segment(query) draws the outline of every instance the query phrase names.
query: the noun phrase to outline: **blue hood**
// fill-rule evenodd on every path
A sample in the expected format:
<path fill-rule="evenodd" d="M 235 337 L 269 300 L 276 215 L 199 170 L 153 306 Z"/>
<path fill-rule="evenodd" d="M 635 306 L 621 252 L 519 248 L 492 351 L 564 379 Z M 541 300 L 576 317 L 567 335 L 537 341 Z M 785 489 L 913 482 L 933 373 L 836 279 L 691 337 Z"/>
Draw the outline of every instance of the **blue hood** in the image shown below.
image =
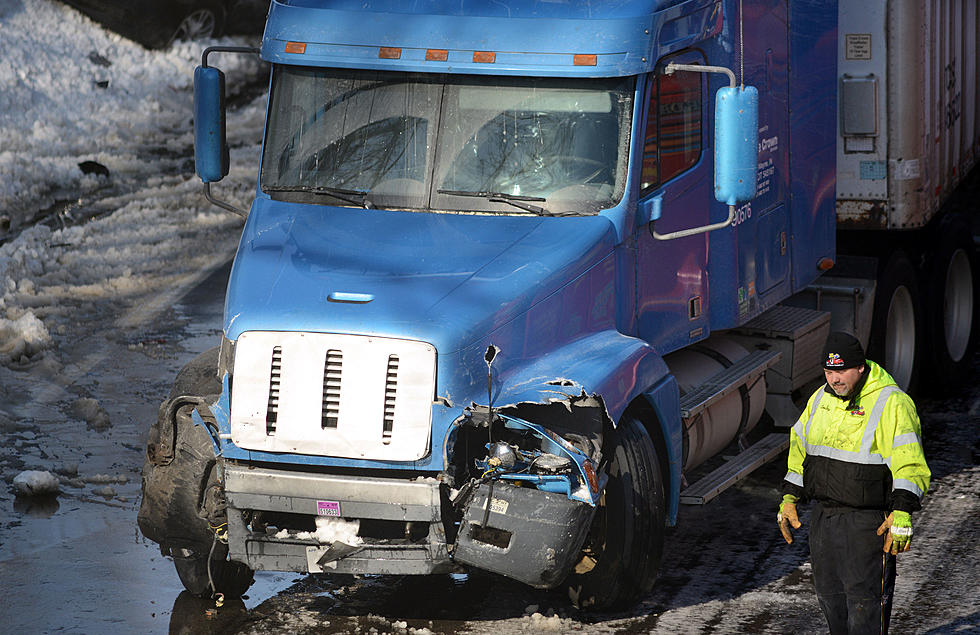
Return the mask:
<path fill-rule="evenodd" d="M 500 215 L 442 214 L 329 207 L 272 201 L 259 197 L 248 217 L 228 286 L 224 326 L 226 336 L 234 341 L 246 330 L 268 330 L 349 333 L 414 339 L 433 343 L 442 354 L 465 348 L 518 316 L 583 273 L 615 248 L 614 225 L 603 216 L 552 218 Z M 330 295 L 359 293 L 360 302 L 332 301 Z"/>

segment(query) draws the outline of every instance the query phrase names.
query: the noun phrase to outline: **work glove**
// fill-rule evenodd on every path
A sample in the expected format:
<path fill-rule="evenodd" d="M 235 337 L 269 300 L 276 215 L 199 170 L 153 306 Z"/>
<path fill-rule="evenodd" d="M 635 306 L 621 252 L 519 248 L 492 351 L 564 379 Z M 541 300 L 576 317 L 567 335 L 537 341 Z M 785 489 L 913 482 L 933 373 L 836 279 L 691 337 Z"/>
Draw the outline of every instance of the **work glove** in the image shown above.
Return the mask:
<path fill-rule="evenodd" d="M 887 517 L 877 530 L 877 535 L 880 536 L 888 532 L 884 542 L 883 551 L 894 555 L 900 552 L 904 552 L 909 551 L 913 534 L 913 530 L 911 524 L 910 514 L 904 511 L 896 510 L 891 513 Z"/>
<path fill-rule="evenodd" d="M 795 496 L 791 494 L 785 494 L 779 507 L 779 511 L 777 517 L 777 521 L 781 532 L 787 544 L 792 544 L 793 540 L 792 533 L 790 526 L 794 529 L 798 529 L 802 526 L 797 514 L 796 503 L 799 499 Z"/>

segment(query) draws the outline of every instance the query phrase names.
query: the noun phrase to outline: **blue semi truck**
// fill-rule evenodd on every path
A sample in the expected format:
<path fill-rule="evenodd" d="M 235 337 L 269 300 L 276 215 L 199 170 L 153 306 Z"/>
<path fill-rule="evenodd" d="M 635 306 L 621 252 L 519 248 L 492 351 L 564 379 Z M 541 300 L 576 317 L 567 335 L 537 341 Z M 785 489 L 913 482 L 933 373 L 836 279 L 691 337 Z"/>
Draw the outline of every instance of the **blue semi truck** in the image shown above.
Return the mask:
<path fill-rule="evenodd" d="M 184 586 L 196 594 L 242 594 L 256 570 L 421 575 L 482 568 L 543 589 L 565 585 L 575 605 L 602 609 L 630 604 L 652 587 L 661 560 L 665 527 L 676 522 L 680 503 L 703 503 L 786 447 L 787 434 L 750 435 L 765 412 L 778 425 L 790 425 L 819 371 L 819 349 L 832 325 L 849 327 L 868 343 L 872 332 L 888 333 L 877 348 L 907 386 L 918 366 L 901 356 L 921 350 L 923 307 L 915 280 L 890 274 L 884 298 L 879 273 L 893 267 L 894 192 L 841 196 L 838 167 L 852 159 L 867 187 L 880 186 L 879 171 L 903 169 L 910 187 L 940 177 L 951 192 L 973 164 L 977 132 L 937 174 L 925 156 L 915 168 L 895 164 L 881 116 L 896 81 L 859 63 L 893 65 L 880 54 L 895 18 L 883 2 L 866 11 L 814 0 L 451 1 L 274 0 L 259 53 L 273 68 L 256 197 L 247 213 L 212 196 L 211 186 L 227 173 L 222 75 L 212 59 L 242 49 L 209 48 L 195 76 L 196 166 L 210 200 L 247 217 L 227 287 L 222 342 L 183 369 L 150 432 L 138 525 L 172 557 Z M 956 243 L 944 262 L 948 364 L 961 363 L 972 346 L 972 244 Z M 903 239 L 913 245 L 947 216 L 941 193 Z M 852 252 L 838 254 L 839 216 L 848 214 L 846 241 Z M 909 2 L 900 12 L 912 30 L 918 6 Z M 839 32 L 850 10 L 861 32 Z M 838 278 L 822 275 L 842 260 L 851 263 Z M 880 260 L 878 271 L 862 277 L 854 272 Z"/>

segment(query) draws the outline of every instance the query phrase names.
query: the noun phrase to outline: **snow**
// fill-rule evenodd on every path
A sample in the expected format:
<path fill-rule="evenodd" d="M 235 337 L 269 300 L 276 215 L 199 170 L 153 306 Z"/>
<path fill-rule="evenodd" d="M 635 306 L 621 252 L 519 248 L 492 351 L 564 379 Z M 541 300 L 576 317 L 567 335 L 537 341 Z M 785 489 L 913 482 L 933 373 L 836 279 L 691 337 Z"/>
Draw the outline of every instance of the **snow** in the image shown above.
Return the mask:
<path fill-rule="evenodd" d="M 192 96 L 193 70 L 200 63 L 201 43 L 181 43 L 166 51 L 151 51 L 101 28 L 76 11 L 56 0 L 0 0 L 0 137 L 0 242 L 0 286 L 0 365 L 23 364 L 42 356 L 46 350 L 65 345 L 84 319 L 99 319 L 101 302 L 135 307 L 188 272 L 214 266 L 215 260 L 230 258 L 240 232 L 241 219 L 208 204 L 200 193 L 200 181 L 193 174 Z M 216 195 L 246 209 L 251 199 L 265 97 L 238 110 L 229 124 L 229 141 L 232 146 L 232 175 L 214 188 Z M 212 57 L 227 75 L 229 92 L 261 81 L 267 72 L 255 56 L 220 54 Z M 241 46 L 250 42 L 230 38 L 221 43 Z"/>
<path fill-rule="evenodd" d="M 320 516 L 316 518 L 316 532 L 291 532 L 286 529 L 280 530 L 274 537 L 278 539 L 292 538 L 299 539 L 315 539 L 321 544 L 332 544 L 337 542 L 352 546 L 362 545 L 363 540 L 358 534 L 360 524 L 358 520 L 349 521 L 342 518 Z"/>
<path fill-rule="evenodd" d="M 57 476 L 47 471 L 27 470 L 17 475 L 13 481 L 13 486 L 14 490 L 18 495 L 29 496 L 41 496 L 58 494 L 60 482 Z"/>

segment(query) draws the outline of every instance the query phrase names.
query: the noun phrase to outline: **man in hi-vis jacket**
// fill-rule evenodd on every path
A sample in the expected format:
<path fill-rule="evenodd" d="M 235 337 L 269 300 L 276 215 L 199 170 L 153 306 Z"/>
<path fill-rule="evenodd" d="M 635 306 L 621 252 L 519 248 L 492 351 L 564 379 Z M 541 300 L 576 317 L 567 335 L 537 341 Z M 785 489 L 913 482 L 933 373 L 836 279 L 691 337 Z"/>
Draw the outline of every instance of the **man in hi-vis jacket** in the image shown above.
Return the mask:
<path fill-rule="evenodd" d="M 791 433 L 787 473 L 781 487 L 784 493 L 777 520 L 786 543 L 792 543 L 792 530 L 801 527 L 795 504 L 802 499 L 813 499 L 809 535 L 812 570 L 817 596 L 832 633 L 887 633 L 895 579 L 895 554 L 910 549 L 912 534 L 910 513 L 918 510 L 929 485 L 931 475 L 923 453 L 919 419 L 912 399 L 898 388 L 891 376 L 874 362 L 866 359 L 860 342 L 850 334 L 836 331 L 828 337 L 823 355 L 826 383 L 812 395 Z"/>

